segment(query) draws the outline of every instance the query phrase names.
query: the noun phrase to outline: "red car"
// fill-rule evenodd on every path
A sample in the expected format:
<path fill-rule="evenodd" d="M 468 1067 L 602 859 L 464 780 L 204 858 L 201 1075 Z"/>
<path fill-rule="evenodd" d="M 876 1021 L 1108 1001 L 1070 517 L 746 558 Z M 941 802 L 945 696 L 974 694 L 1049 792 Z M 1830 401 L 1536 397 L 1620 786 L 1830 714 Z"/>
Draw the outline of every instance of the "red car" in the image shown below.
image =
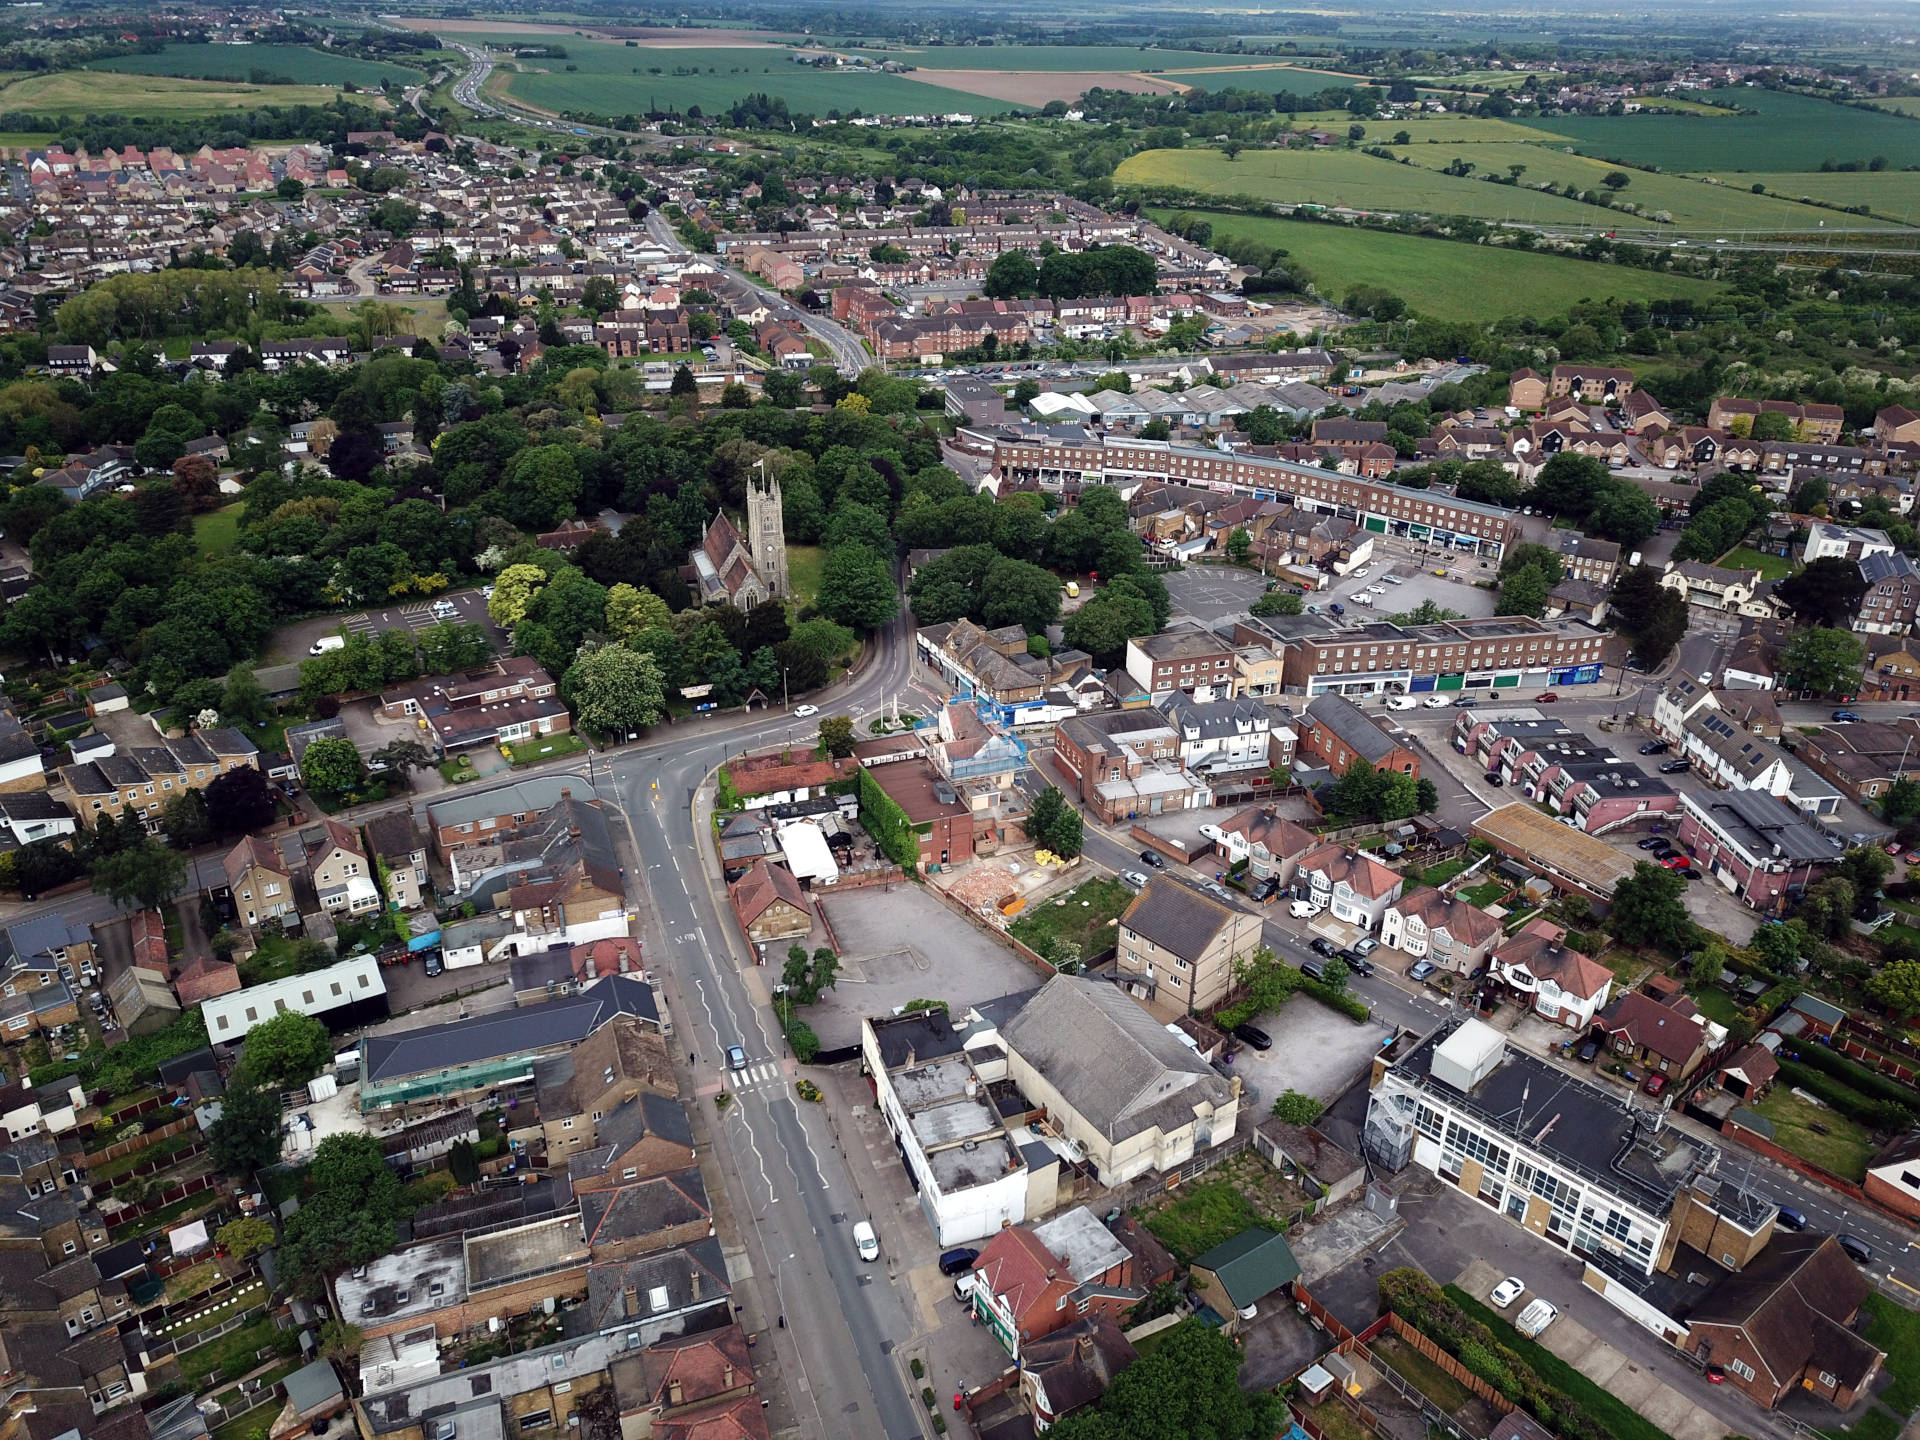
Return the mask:
<path fill-rule="evenodd" d="M 1534 697 L 1534 703 L 1556 703 L 1558 698 L 1557 694 L 1553 692 L 1544 692 Z"/>
<path fill-rule="evenodd" d="M 1682 853 L 1675 853 L 1662 858 L 1658 863 L 1666 868 L 1677 869 L 1686 867 L 1691 864 L 1691 857 Z"/>
<path fill-rule="evenodd" d="M 1650 1096 L 1657 1097 L 1667 1088 L 1668 1078 L 1665 1074 L 1655 1073 L 1647 1076 L 1642 1086 L 1644 1092 Z"/>

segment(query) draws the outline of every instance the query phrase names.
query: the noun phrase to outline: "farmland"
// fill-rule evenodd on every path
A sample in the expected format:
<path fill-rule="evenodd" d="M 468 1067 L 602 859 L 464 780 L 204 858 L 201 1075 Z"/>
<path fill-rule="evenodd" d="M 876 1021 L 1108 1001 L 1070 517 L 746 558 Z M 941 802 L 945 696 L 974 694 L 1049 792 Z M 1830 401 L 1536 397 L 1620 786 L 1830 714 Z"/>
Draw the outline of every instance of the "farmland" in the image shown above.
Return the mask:
<path fill-rule="evenodd" d="M 1685 115 L 1617 116 L 1556 116 L 1538 123 L 1541 131 L 1570 138 L 1580 153 L 1683 172 L 1768 170 L 1817 171 L 1823 160 L 1860 160 L 1882 155 L 1893 169 L 1920 163 L 1920 122 L 1884 111 L 1841 107 L 1807 97 L 1758 89 L 1741 89 L 1732 95 L 1738 104 L 1757 113 L 1720 118 Z"/>
<path fill-rule="evenodd" d="M 505 81 L 508 94 L 532 107 L 556 113 L 579 111 L 604 115 L 643 113 L 651 109 L 722 111 L 756 91 L 778 96 L 796 113 L 824 115 L 831 111 L 883 114 L 934 114 L 962 108 L 974 113 L 999 113 L 1011 107 L 1005 102 L 972 97 L 962 100 L 955 91 L 894 75 L 822 70 L 793 63 L 786 48 L 762 46 L 670 47 L 635 46 L 568 38 L 565 60 L 525 60 Z M 492 46 L 547 43 L 540 36 L 502 31 L 482 37 Z"/>
<path fill-rule="evenodd" d="M 1401 297 L 1415 311 L 1440 320 L 1470 322 L 1520 314 L 1551 315 L 1581 301 L 1612 297 L 1647 300 L 1684 296 L 1697 300 L 1709 299 L 1721 288 L 1711 282 L 1554 256 L 1302 221 L 1211 214 L 1216 242 L 1228 236 L 1247 236 L 1282 248 L 1312 277 L 1322 294 L 1336 301 L 1357 286 L 1380 286 Z M 1164 221 L 1173 211 L 1154 210 L 1155 217 Z"/>
<path fill-rule="evenodd" d="M 1590 226 L 1605 218 L 1602 212 L 1578 202 L 1516 187 L 1497 186 L 1388 161 L 1356 151 L 1247 150 L 1233 161 L 1217 149 L 1146 150 L 1123 161 L 1114 176 L 1120 184 L 1167 185 L 1221 195 L 1247 195 L 1274 202 L 1312 204 L 1372 211 L 1405 211 L 1506 220 Z"/>
<path fill-rule="evenodd" d="M 292 45 L 173 44 L 154 54 L 125 55 L 97 62 L 92 68 L 130 74 L 218 80 L 247 81 L 257 73 L 291 80 L 304 85 L 339 85 L 346 82 L 373 89 L 389 78 L 398 83 L 418 83 L 422 73 L 395 65 L 332 54 L 316 48 Z"/>
<path fill-rule="evenodd" d="M 1764 185 L 1768 191 L 1794 199 L 1803 198 L 1840 206 L 1868 205 L 1878 215 L 1904 219 L 1910 216 L 1920 217 L 1920 171 L 1851 172 L 1814 172 L 1722 172 L 1716 176 L 1731 186 L 1749 188 L 1754 184 Z M 1859 225 L 1861 217 L 1821 216 L 1829 227 Z"/>
<path fill-rule="evenodd" d="M 1008 45 L 1004 46 L 929 46 L 874 49 L 849 48 L 839 52 L 942 70 L 1059 71 L 1182 71 L 1250 63 L 1246 57 L 1200 51 L 1166 50 L 1141 46 L 1087 46 Z"/>
<path fill-rule="evenodd" d="M 1751 181 L 1712 185 L 1685 176 L 1629 171 L 1628 185 L 1619 192 L 1618 201 L 1637 205 L 1642 216 L 1665 211 L 1679 227 L 1762 229 L 1811 229 L 1826 217 L 1792 201 L 1751 194 Z M 1506 175 L 1512 165 L 1524 165 L 1523 186 L 1545 181 L 1583 191 L 1601 191 L 1603 178 L 1615 169 L 1606 162 L 1547 145 L 1502 143 L 1393 147 L 1396 154 L 1408 157 L 1414 165 L 1440 169 L 1458 159 L 1474 164 L 1477 173 Z M 1587 224 L 1601 223 L 1606 217 L 1588 211 Z M 1804 188 L 1782 188 L 1784 194 L 1810 193 Z M 1881 179 L 1862 175 L 1855 179 Z"/>
<path fill-rule="evenodd" d="M 51 115 L 80 115 L 106 113 L 152 118 L 174 118 L 257 109 L 267 106 L 324 105 L 332 103 L 341 92 L 329 86 L 233 84 L 158 76 L 127 76 L 110 83 L 89 72 L 80 70 L 46 73 L 13 82 L 0 91 L 0 108 Z"/>
<path fill-rule="evenodd" d="M 1412 115 L 1390 120 L 1370 120 L 1363 124 L 1363 143 L 1374 145 L 1391 145 L 1397 133 L 1406 132 L 1413 147 L 1431 143 L 1480 143 L 1503 142 L 1536 143 L 1544 139 L 1538 130 L 1506 120 L 1451 115 L 1421 116 Z M 1328 115 L 1295 117 L 1300 123 L 1316 121 L 1344 135 L 1350 118 L 1343 113 L 1333 112 Z"/>

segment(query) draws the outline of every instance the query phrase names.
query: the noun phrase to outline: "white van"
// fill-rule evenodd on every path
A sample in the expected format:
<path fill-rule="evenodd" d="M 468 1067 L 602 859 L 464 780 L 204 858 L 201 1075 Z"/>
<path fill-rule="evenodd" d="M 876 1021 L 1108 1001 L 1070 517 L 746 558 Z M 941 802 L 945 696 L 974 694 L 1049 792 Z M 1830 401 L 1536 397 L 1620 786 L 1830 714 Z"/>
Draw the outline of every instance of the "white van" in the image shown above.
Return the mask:
<path fill-rule="evenodd" d="M 852 1236 L 857 1254 L 862 1261 L 869 1262 L 877 1260 L 880 1254 L 880 1248 L 876 1233 L 870 1222 L 863 1220 L 854 1225 Z"/>
<path fill-rule="evenodd" d="M 1523 1310 L 1515 1322 L 1515 1327 L 1519 1334 L 1528 1338 L 1536 1338 L 1555 1322 L 1558 1315 L 1557 1307 L 1545 1299 L 1535 1299 Z"/>
<path fill-rule="evenodd" d="M 344 637 L 337 635 L 319 637 L 309 649 L 310 656 L 318 656 L 328 652 L 344 648 Z"/>
<path fill-rule="evenodd" d="M 1289 912 L 1291 918 L 1298 919 L 1309 918 L 1318 913 L 1318 909 L 1311 900 L 1303 899 L 1296 899 L 1290 903 Z"/>

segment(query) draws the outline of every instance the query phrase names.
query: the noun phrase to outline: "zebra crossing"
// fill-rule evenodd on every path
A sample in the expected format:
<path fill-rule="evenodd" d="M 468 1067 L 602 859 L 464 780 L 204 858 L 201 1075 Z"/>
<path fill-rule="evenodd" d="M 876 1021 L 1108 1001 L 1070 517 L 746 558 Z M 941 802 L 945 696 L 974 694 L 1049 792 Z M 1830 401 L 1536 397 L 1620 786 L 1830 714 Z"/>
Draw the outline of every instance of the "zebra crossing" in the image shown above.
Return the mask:
<path fill-rule="evenodd" d="M 750 1065 L 746 1069 L 730 1071 L 728 1084 L 736 1091 L 749 1089 L 756 1090 L 762 1089 L 770 1082 L 777 1088 L 784 1084 L 780 1065 L 776 1062 L 761 1062 Z"/>

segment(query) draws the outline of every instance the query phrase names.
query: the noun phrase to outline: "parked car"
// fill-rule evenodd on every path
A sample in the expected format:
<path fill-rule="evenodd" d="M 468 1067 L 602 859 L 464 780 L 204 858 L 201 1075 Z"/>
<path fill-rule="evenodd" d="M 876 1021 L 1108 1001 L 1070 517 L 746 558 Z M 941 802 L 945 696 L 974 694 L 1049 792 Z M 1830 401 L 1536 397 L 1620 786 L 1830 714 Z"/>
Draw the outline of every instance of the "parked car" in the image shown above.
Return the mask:
<path fill-rule="evenodd" d="M 1233 1028 L 1234 1037 L 1260 1051 L 1265 1051 L 1271 1048 L 1273 1042 L 1268 1033 L 1249 1023 L 1244 1023 Z"/>
<path fill-rule="evenodd" d="M 1436 693 L 1422 702 L 1425 708 L 1444 708 L 1452 703 L 1450 698 L 1447 694 Z"/>
<path fill-rule="evenodd" d="M 1388 574 L 1382 578 L 1388 584 L 1398 586 L 1405 583 L 1404 577 L 1392 574 Z"/>
<path fill-rule="evenodd" d="M 1857 723 L 1861 721 L 1861 717 L 1856 713 L 1846 709 L 1836 709 L 1832 714 L 1832 721 L 1836 723 Z"/>
<path fill-rule="evenodd" d="M 1776 1223 L 1791 1231 L 1801 1231 L 1806 1229 L 1809 1223 L 1804 1213 L 1792 1207 L 1783 1205 L 1778 1208 Z"/>
<path fill-rule="evenodd" d="M 1534 703 L 1545 704 L 1556 703 L 1558 698 L 1557 694 L 1553 692 L 1544 692 L 1534 697 Z"/>
<path fill-rule="evenodd" d="M 442 953 L 438 950 L 432 950 L 425 956 L 424 969 L 427 976 L 431 978 L 436 977 L 443 972 L 444 964 Z"/>
<path fill-rule="evenodd" d="M 1592 1064 L 1596 1060 L 1599 1050 L 1598 1042 L 1590 1038 L 1583 1043 L 1577 1053 L 1577 1057 L 1582 1064 Z"/>
<path fill-rule="evenodd" d="M 1299 969 L 1304 976 L 1315 981 L 1324 981 L 1325 975 L 1323 963 L 1317 960 L 1306 960 L 1301 963 Z"/>
<path fill-rule="evenodd" d="M 1136 891 L 1143 890 L 1148 882 L 1148 877 L 1140 871 L 1130 870 L 1122 873 L 1120 878 L 1128 887 Z"/>
<path fill-rule="evenodd" d="M 1224 903 L 1231 904 L 1232 896 L 1225 886 L 1217 881 L 1207 881 L 1200 887 L 1204 892 Z"/>
<path fill-rule="evenodd" d="M 1526 1338 L 1536 1338 L 1548 1328 L 1558 1317 L 1557 1308 L 1549 1301 L 1537 1298 L 1523 1310 L 1515 1323 L 1516 1330 Z"/>
<path fill-rule="evenodd" d="M 1291 902 L 1289 908 L 1290 918 L 1299 919 L 1309 918 L 1318 912 L 1317 908 L 1310 900 L 1296 899 Z"/>
<path fill-rule="evenodd" d="M 1676 869 L 1689 864 L 1689 857 L 1680 853 L 1675 853 L 1661 858 L 1656 862 L 1666 868 Z"/>
<path fill-rule="evenodd" d="M 1849 1234 L 1840 1234 L 1835 1237 L 1840 1247 L 1856 1264 L 1865 1265 L 1871 1264 L 1873 1259 L 1872 1251 L 1861 1239 Z"/>
<path fill-rule="evenodd" d="M 980 1253 L 976 1248 L 961 1247 L 944 1251 L 938 1262 L 942 1275 L 953 1276 L 972 1268 Z"/>
<path fill-rule="evenodd" d="M 1149 849 L 1139 852 L 1140 859 L 1153 869 L 1166 869 L 1167 860 L 1159 852 Z"/>
<path fill-rule="evenodd" d="M 1387 697 L 1386 704 L 1388 709 L 1398 711 L 1410 710 L 1417 707 L 1419 703 L 1414 697 L 1401 695 Z"/>
<path fill-rule="evenodd" d="M 1686 758 L 1677 758 L 1661 763 L 1658 767 L 1659 772 L 1663 774 L 1676 774 L 1691 771 L 1691 761 Z"/>
<path fill-rule="evenodd" d="M 1505 1309 L 1518 1299 L 1525 1289 L 1524 1282 L 1517 1277 L 1510 1276 L 1501 1281 L 1492 1291 L 1489 1296 L 1490 1303 L 1497 1309 Z"/>
<path fill-rule="evenodd" d="M 1250 897 L 1257 902 L 1266 903 L 1272 900 L 1280 888 L 1278 878 L 1270 876 L 1253 883 L 1249 891 Z"/>
<path fill-rule="evenodd" d="M 1379 946 L 1379 941 L 1370 936 L 1363 936 L 1350 947 L 1355 956 L 1364 958 L 1371 955 Z"/>
<path fill-rule="evenodd" d="M 1314 937 L 1309 943 L 1309 949 L 1319 955 L 1330 958 L 1338 952 L 1331 942 L 1323 937 Z"/>
<path fill-rule="evenodd" d="M 1439 968 L 1430 961 L 1421 960 L 1411 967 L 1407 973 L 1409 979 L 1416 982 L 1423 982 L 1436 973 Z"/>
<path fill-rule="evenodd" d="M 1488 771 L 1484 777 L 1486 783 L 1496 788 L 1504 786 L 1504 779 L 1498 771 Z"/>
<path fill-rule="evenodd" d="M 1666 1074 L 1656 1072 L 1648 1075 L 1642 1085 L 1643 1092 L 1652 1097 L 1659 1097 L 1667 1087 L 1669 1078 Z"/>
<path fill-rule="evenodd" d="M 457 609 L 453 602 L 444 598 L 434 601 L 431 610 L 432 615 L 437 619 L 448 619 L 457 615 Z"/>
<path fill-rule="evenodd" d="M 1659 740 L 1652 740 L 1642 744 L 1639 748 L 1638 753 L 1651 756 L 1667 753 L 1670 747 L 1667 742 Z"/>
<path fill-rule="evenodd" d="M 1344 615 L 1345 609 L 1343 605 L 1337 602 L 1331 604 L 1328 608 L 1333 615 Z"/>
<path fill-rule="evenodd" d="M 1374 973 L 1374 967 L 1371 961 L 1360 955 L 1354 954 L 1347 962 L 1352 973 L 1364 977 L 1371 977 Z"/>
<path fill-rule="evenodd" d="M 1675 872 L 1688 881 L 1698 880 L 1702 873 L 1690 864 L 1677 867 Z"/>
<path fill-rule="evenodd" d="M 1470 708 L 1477 705 L 1477 697 L 1470 695 L 1462 695 L 1452 702 L 1456 708 Z"/>
<path fill-rule="evenodd" d="M 1640 850 L 1652 850 L 1664 848 L 1670 848 L 1670 842 L 1663 836 L 1655 836 L 1644 839 L 1637 845 Z"/>
<path fill-rule="evenodd" d="M 857 1253 L 862 1262 L 871 1262 L 879 1259 L 880 1249 L 876 1232 L 869 1221 L 863 1220 L 856 1223 L 853 1229 L 852 1238 Z"/>

